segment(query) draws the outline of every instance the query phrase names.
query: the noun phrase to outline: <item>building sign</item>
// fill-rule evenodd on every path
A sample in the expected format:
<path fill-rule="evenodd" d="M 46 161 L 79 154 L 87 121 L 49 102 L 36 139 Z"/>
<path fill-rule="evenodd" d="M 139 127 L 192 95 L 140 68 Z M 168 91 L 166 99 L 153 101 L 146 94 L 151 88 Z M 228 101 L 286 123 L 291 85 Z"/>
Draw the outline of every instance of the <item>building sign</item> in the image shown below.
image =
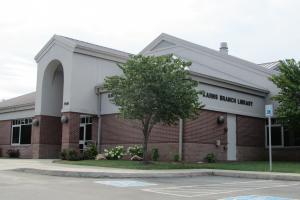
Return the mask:
<path fill-rule="evenodd" d="M 204 90 L 202 90 L 201 93 L 203 97 L 217 100 L 231 103 L 243 105 L 248 106 L 253 106 L 253 101 L 243 99 L 230 96 L 226 96 L 214 93 L 208 92 Z"/>
<path fill-rule="evenodd" d="M 234 114 L 249 116 L 264 118 L 265 116 L 264 110 L 265 104 L 265 97 L 247 93 L 241 92 L 234 90 L 226 88 L 211 85 L 203 83 L 199 83 L 198 89 L 202 92 L 198 97 L 205 106 L 204 109 L 223 112 Z"/>

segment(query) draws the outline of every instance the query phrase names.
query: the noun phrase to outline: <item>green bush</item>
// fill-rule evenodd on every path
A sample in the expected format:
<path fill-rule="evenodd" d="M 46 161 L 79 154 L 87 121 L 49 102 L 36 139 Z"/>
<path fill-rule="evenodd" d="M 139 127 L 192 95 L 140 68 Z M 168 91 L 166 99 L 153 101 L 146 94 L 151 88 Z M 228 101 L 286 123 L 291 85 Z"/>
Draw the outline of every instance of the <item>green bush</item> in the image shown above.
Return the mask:
<path fill-rule="evenodd" d="M 111 160 L 117 160 L 122 159 L 125 153 L 124 152 L 124 147 L 122 146 L 118 146 L 108 149 L 104 149 L 104 154 L 106 157 L 106 159 Z"/>
<path fill-rule="evenodd" d="M 158 148 L 153 148 L 151 154 L 152 152 L 151 156 L 153 161 L 158 161 L 159 157 L 159 153 Z"/>
<path fill-rule="evenodd" d="M 61 153 L 60 154 L 60 158 L 63 160 L 67 160 L 67 149 L 63 149 Z"/>
<path fill-rule="evenodd" d="M 210 153 L 206 155 L 205 160 L 209 163 L 215 163 L 216 161 L 216 157 L 214 153 Z"/>
<path fill-rule="evenodd" d="M 62 160 L 67 160 L 74 161 L 81 160 L 81 156 L 80 155 L 76 150 L 70 149 L 65 149 L 61 152 L 61 156 L 60 154 Z"/>
<path fill-rule="evenodd" d="M 179 162 L 179 155 L 177 154 L 174 155 L 174 160 L 175 162 Z"/>
<path fill-rule="evenodd" d="M 89 144 L 83 153 L 83 158 L 86 160 L 95 160 L 95 159 L 98 154 L 97 148 L 96 145 L 92 144 L 90 144 L 90 146 Z"/>
<path fill-rule="evenodd" d="M 131 147 L 129 147 L 127 148 L 127 152 L 132 158 L 132 156 L 136 156 L 143 157 L 143 146 L 141 145 L 135 145 Z"/>
<path fill-rule="evenodd" d="M 7 153 L 10 158 L 19 158 L 20 154 L 20 153 L 19 149 L 9 149 L 8 148 Z"/>

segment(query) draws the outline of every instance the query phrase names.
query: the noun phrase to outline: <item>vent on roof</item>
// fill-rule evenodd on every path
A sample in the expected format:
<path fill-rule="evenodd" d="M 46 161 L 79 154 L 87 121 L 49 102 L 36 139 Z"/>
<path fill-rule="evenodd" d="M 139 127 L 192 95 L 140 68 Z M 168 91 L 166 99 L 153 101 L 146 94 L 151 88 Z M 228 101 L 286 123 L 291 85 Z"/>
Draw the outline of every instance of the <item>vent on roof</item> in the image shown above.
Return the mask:
<path fill-rule="evenodd" d="M 220 52 L 224 54 L 228 54 L 228 47 L 227 42 L 221 42 L 220 45 Z"/>

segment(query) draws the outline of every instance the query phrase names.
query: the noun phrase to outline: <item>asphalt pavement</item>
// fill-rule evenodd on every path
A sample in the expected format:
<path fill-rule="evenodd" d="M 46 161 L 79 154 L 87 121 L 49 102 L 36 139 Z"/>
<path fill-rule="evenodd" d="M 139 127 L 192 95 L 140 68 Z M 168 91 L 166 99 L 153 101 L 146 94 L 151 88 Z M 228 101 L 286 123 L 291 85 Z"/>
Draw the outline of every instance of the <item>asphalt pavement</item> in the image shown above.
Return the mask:
<path fill-rule="evenodd" d="M 97 199 L 106 200 L 161 200 L 192 199 L 211 200 L 252 199 L 277 200 L 300 199 L 300 182 L 296 181 L 263 180 L 259 179 L 254 179 L 236 178 L 216 176 L 187 177 L 183 178 L 149 178 L 137 179 L 125 178 L 121 179 L 93 178 L 82 178 L 60 177 L 32 174 L 2 170 L 0 173 L 0 199 L 7 200 L 61 200 L 69 199 L 76 200 L 93 200 Z"/>

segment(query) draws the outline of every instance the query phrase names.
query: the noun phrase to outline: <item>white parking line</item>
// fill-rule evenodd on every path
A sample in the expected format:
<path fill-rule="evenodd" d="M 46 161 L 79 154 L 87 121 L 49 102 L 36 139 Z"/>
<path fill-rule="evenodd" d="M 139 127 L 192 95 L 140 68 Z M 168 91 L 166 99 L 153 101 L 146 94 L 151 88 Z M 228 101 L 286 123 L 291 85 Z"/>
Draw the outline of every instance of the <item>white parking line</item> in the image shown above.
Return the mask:
<path fill-rule="evenodd" d="M 261 180 L 259 181 L 254 181 L 234 182 L 230 182 L 218 184 L 196 185 L 183 186 L 179 186 L 160 188 L 154 188 L 142 189 L 143 191 L 155 193 L 175 196 L 182 197 L 188 197 L 186 198 L 195 197 L 212 196 L 216 195 L 233 193 L 238 192 L 243 192 L 248 191 L 265 189 L 274 188 L 280 188 L 285 187 L 296 186 L 300 185 L 300 183 L 282 184 L 284 183 L 276 181 L 268 180 Z"/>

